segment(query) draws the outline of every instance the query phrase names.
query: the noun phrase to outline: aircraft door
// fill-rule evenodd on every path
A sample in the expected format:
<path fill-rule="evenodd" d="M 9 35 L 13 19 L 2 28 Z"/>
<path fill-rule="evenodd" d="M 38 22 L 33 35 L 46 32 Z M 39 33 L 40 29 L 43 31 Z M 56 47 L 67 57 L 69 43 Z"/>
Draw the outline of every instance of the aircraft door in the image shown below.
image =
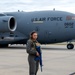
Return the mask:
<path fill-rule="evenodd" d="M 47 30 L 46 29 L 44 36 L 44 40 L 48 43 L 50 41 L 51 37 L 51 32 Z"/>
<path fill-rule="evenodd" d="M 38 31 L 40 30 L 38 26 L 36 26 L 35 31 L 39 32 Z"/>

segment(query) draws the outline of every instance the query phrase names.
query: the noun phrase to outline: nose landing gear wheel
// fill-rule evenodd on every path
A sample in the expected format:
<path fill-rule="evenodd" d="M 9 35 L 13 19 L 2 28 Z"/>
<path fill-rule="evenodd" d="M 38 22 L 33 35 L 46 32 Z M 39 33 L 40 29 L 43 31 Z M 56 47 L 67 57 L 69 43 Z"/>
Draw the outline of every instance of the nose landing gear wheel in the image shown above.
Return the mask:
<path fill-rule="evenodd" d="M 68 44 L 67 47 L 67 49 L 74 49 L 74 45 L 72 44 Z"/>

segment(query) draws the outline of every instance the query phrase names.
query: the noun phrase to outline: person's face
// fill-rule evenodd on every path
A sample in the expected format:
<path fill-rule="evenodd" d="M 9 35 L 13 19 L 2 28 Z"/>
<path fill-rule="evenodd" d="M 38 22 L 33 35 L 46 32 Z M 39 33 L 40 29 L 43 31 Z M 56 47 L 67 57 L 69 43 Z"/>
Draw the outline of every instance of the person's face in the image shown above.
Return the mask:
<path fill-rule="evenodd" d="M 34 33 L 32 36 L 34 41 L 35 40 L 36 40 L 38 36 L 37 33 Z"/>

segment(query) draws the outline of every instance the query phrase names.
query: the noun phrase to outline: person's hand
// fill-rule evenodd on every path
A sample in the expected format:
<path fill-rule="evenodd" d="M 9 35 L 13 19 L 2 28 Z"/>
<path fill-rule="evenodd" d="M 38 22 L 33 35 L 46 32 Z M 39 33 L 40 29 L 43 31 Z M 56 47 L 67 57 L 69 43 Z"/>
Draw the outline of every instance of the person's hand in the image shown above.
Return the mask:
<path fill-rule="evenodd" d="M 40 56 L 38 52 L 37 51 L 36 56 Z"/>

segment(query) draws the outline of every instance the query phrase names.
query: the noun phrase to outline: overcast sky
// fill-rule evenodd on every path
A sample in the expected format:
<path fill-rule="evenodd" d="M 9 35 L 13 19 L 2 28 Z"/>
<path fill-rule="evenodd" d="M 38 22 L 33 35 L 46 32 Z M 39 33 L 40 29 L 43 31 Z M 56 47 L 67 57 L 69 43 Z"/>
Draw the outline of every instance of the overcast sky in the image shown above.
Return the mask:
<path fill-rule="evenodd" d="M 66 11 L 70 12 L 75 13 L 75 0 L 0 0 L 0 12 L 10 12 L 11 10 L 11 12 L 19 10 L 23 11 L 21 10 L 26 11 L 34 11 L 47 10 L 53 10 L 54 7 L 56 10 Z"/>

